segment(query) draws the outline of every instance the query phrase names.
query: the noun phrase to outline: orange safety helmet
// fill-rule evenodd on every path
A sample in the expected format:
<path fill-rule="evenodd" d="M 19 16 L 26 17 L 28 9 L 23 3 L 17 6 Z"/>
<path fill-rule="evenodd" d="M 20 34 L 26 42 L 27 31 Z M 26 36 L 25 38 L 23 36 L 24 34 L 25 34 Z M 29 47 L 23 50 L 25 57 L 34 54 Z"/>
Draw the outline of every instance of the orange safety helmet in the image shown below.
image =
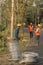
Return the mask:
<path fill-rule="evenodd" d="M 32 23 L 29 24 L 32 25 Z"/>
<path fill-rule="evenodd" d="M 22 25 L 19 23 L 16 25 L 19 27 Z"/>

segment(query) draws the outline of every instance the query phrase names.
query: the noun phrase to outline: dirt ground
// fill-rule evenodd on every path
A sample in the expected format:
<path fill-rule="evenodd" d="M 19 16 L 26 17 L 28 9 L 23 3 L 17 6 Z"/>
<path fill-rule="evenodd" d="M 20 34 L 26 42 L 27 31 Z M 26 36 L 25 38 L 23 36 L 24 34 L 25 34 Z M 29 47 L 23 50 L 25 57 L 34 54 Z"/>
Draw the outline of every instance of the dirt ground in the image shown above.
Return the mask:
<path fill-rule="evenodd" d="M 0 65 L 19 65 L 19 63 L 18 62 L 10 61 L 8 60 L 9 56 L 9 52 L 2 51 L 1 53 L 0 51 Z M 28 36 L 25 32 L 24 37 L 22 41 L 20 39 L 19 43 L 21 51 L 22 52 L 26 50 L 29 44 L 29 34 Z M 22 65 L 24 65 L 23 63 Z"/>
<path fill-rule="evenodd" d="M 19 65 L 18 62 L 10 61 L 8 59 L 9 55 L 8 57 L 8 53 L 2 53 L 4 52 L 0 53 L 0 65 Z"/>

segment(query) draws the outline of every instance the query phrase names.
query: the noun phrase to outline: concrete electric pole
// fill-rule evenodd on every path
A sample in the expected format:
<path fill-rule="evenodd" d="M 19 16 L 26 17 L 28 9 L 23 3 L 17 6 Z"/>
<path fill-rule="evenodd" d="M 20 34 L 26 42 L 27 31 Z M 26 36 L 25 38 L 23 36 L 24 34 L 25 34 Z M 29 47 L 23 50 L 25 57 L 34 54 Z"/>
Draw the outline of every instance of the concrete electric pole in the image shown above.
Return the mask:
<path fill-rule="evenodd" d="M 11 12 L 11 38 L 13 38 L 13 21 L 14 17 L 13 19 L 14 14 L 13 16 L 14 12 L 14 0 L 12 0 L 12 4 L 11 7 L 12 5 Z"/>

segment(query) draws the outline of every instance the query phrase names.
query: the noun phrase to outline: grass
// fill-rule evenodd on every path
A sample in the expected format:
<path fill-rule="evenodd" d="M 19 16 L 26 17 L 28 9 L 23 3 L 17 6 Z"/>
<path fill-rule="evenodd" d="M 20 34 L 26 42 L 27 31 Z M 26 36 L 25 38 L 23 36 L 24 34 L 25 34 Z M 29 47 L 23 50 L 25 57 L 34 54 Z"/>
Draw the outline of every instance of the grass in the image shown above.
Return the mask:
<path fill-rule="evenodd" d="M 30 43 L 29 44 L 29 40 L 27 41 L 23 40 L 25 41 L 19 41 L 20 48 L 22 52 L 26 50 Z"/>

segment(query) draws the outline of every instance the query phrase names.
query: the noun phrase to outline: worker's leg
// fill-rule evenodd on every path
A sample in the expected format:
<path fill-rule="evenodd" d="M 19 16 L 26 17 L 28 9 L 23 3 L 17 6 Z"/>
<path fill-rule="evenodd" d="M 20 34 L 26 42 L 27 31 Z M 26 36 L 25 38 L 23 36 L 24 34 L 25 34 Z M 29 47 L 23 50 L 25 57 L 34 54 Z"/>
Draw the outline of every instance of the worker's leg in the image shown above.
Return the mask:
<path fill-rule="evenodd" d="M 39 40 L 40 36 L 36 36 L 36 41 L 35 46 L 39 46 Z"/>
<path fill-rule="evenodd" d="M 33 32 L 30 32 L 30 44 L 34 43 L 33 42 Z"/>
<path fill-rule="evenodd" d="M 31 32 L 31 39 L 33 42 L 33 32 Z"/>
<path fill-rule="evenodd" d="M 38 47 L 39 45 L 39 40 L 40 36 L 38 36 Z"/>
<path fill-rule="evenodd" d="M 31 31 L 30 33 L 30 40 L 31 38 Z"/>
<path fill-rule="evenodd" d="M 38 36 L 36 36 L 36 37 L 35 40 L 36 38 L 35 46 L 38 46 Z"/>
<path fill-rule="evenodd" d="M 31 32 L 29 32 L 30 36 L 29 34 L 30 38 L 30 44 L 31 42 Z"/>

